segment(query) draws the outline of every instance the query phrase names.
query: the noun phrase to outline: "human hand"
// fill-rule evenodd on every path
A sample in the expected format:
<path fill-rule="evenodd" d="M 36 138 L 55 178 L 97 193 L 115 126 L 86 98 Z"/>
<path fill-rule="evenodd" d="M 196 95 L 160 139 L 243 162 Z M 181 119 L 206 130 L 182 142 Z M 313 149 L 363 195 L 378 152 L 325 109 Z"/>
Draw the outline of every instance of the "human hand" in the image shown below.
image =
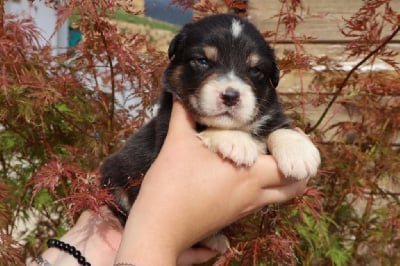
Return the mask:
<path fill-rule="evenodd" d="M 269 204 L 286 201 L 302 193 L 306 185 L 306 181 L 295 181 L 285 179 L 281 174 L 273 157 L 268 155 L 260 155 L 252 167 L 236 167 L 216 154 L 208 150 L 197 137 L 193 121 L 180 103 L 174 102 L 169 130 L 165 142 L 159 155 L 147 173 L 142 184 L 138 197 L 132 208 L 126 225 L 122 242 L 117 257 L 116 262 L 131 262 L 141 266 L 150 265 L 176 265 L 178 256 L 189 247 L 229 224 Z"/>
<path fill-rule="evenodd" d="M 60 240 L 73 246 L 82 253 L 87 260 L 94 266 L 105 266 L 113 265 L 120 241 L 122 237 L 123 229 L 113 213 L 105 205 L 99 209 L 99 214 L 87 209 L 82 213 L 76 223 Z M 203 263 L 216 256 L 218 252 L 205 248 L 189 248 L 181 253 L 177 260 L 177 265 L 182 266 Z M 52 265 L 79 265 L 77 259 L 70 254 L 55 248 L 49 248 L 40 256 L 48 263 Z M 41 265 L 32 260 L 28 265 L 33 266 L 37 266 Z"/>

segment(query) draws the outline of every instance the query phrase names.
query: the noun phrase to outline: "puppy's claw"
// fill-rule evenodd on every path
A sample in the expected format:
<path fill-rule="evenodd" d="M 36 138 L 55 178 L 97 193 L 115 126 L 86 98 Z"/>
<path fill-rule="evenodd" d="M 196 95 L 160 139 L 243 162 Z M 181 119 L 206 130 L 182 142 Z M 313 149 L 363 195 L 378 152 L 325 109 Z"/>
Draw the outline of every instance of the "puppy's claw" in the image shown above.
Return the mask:
<path fill-rule="evenodd" d="M 260 148 L 256 140 L 252 138 L 249 134 L 241 131 L 233 130 L 227 130 L 207 129 L 198 134 L 198 136 L 207 147 L 211 150 L 220 154 L 224 158 L 229 159 L 239 166 L 252 166 L 256 160 L 258 156 Z"/>
<path fill-rule="evenodd" d="M 277 161 L 279 167 L 283 174 L 287 177 L 298 179 L 303 179 L 317 175 L 318 168 L 321 162 L 319 151 L 315 146 L 308 138 L 308 137 L 294 130 L 288 129 L 278 129 L 270 134 L 268 137 L 267 144 L 270 151 L 273 156 Z"/>

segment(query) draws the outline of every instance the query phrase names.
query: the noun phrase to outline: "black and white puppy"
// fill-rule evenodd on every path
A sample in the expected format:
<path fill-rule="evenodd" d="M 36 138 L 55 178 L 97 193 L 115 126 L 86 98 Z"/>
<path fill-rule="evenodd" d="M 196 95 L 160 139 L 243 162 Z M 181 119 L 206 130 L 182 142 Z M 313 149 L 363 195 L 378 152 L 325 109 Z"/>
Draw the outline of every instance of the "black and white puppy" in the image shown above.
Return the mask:
<path fill-rule="evenodd" d="M 306 136 L 292 129 L 289 120 L 284 114 L 275 89 L 279 80 L 279 70 L 276 63 L 274 53 L 255 26 L 249 22 L 236 16 L 224 14 L 210 16 L 184 26 L 172 41 L 168 53 L 170 61 L 164 75 L 164 88 L 158 115 L 131 137 L 123 148 L 106 159 L 101 167 L 101 184 L 111 190 L 118 206 L 111 208 L 123 225 L 139 190 L 138 182 L 145 174 L 157 156 L 166 136 L 172 107 L 173 97 L 177 97 L 190 112 L 197 123 L 199 132 L 198 136 L 209 149 L 218 153 L 238 166 L 251 166 L 255 161 L 259 153 L 271 153 L 276 160 L 281 171 L 286 177 L 301 179 L 316 175 L 320 162 L 320 156 L 318 150 Z M 220 243 L 205 243 L 213 248 L 223 251 Z M 221 242 L 225 239 L 215 239 L 211 241 Z"/>

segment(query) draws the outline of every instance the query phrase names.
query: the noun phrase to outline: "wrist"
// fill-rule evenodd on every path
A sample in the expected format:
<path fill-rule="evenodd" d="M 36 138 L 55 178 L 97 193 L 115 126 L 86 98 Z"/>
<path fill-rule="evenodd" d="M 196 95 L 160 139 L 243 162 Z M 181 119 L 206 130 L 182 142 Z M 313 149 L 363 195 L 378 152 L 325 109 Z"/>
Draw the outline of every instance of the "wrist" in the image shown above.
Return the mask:
<path fill-rule="evenodd" d="M 141 266 L 152 266 L 156 265 L 175 266 L 176 264 L 180 249 L 177 244 L 173 236 L 165 228 L 165 223 L 149 214 L 148 210 L 143 212 L 138 201 L 137 201 L 131 211 L 128 218 L 124 231 L 121 243 L 115 261 L 117 263 L 129 263 Z"/>
<path fill-rule="evenodd" d="M 148 238 L 144 236 L 145 239 L 141 241 L 132 240 L 137 237 L 133 237 L 130 239 L 122 240 L 120 248 L 115 259 L 115 263 L 130 263 L 134 265 L 147 266 L 161 265 L 170 266 L 175 266 L 177 261 L 177 254 L 170 248 L 168 244 L 160 246 L 162 242 L 158 239 L 154 239 Z M 140 237 L 136 239 L 143 239 Z"/>

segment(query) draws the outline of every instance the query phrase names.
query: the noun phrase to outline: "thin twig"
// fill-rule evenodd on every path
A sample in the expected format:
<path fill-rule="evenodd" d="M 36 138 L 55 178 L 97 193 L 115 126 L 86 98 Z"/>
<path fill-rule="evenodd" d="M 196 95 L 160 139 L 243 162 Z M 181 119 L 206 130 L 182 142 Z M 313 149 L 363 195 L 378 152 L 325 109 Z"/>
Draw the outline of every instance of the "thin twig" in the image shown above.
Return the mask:
<path fill-rule="evenodd" d="M 107 41 L 102 31 L 100 31 L 101 37 L 107 54 L 107 58 L 110 69 L 111 89 L 111 105 L 109 117 L 109 130 L 112 131 L 113 131 L 113 124 L 115 108 L 115 83 L 114 68 L 112 60 L 107 43 Z"/>
<path fill-rule="evenodd" d="M 364 58 L 350 70 L 338 88 L 330 102 L 328 104 L 324 111 L 317 122 L 316 121 L 315 125 L 306 130 L 306 133 L 309 133 L 315 131 L 316 129 L 322 122 L 326 116 L 328 112 L 341 93 L 344 87 L 346 86 L 348 81 L 354 72 L 363 64 L 370 58 L 375 54 L 394 38 L 396 35 L 400 30 L 400 26 L 398 26 L 393 33 L 376 48 L 373 50 Z"/>

